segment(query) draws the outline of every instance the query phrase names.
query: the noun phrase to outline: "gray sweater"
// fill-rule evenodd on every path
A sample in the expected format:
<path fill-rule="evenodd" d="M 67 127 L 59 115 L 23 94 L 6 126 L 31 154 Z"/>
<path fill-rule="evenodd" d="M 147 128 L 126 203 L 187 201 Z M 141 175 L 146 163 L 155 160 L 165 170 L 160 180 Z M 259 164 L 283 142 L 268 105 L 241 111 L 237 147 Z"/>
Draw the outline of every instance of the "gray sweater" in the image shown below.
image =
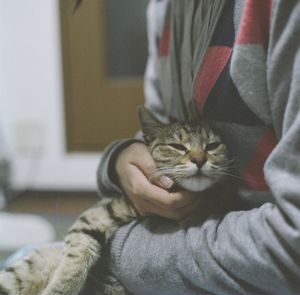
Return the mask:
<path fill-rule="evenodd" d="M 251 114 L 240 118 L 238 114 L 231 113 L 231 119 L 225 116 L 226 110 L 219 114 L 216 110 L 219 103 L 213 95 L 204 95 L 206 88 L 197 79 L 205 69 L 205 63 L 190 84 L 198 112 L 212 116 L 237 162 L 238 170 L 249 185 L 240 188 L 240 196 L 253 207 L 247 211 L 231 212 L 223 216 L 211 216 L 201 224 L 185 228 L 180 227 L 176 223 L 158 218 L 148 218 L 122 227 L 116 234 L 112 242 L 111 253 L 113 274 L 134 294 L 144 295 L 235 294 L 300 294 L 300 27 L 300 1 L 292 0 L 274 0 L 270 16 L 270 29 L 268 35 L 259 30 L 259 17 L 255 20 L 256 14 L 250 12 L 264 12 L 272 0 L 236 0 L 234 6 L 234 30 L 235 38 L 230 56 L 228 72 L 239 95 Z M 148 106 L 162 118 L 173 117 L 184 120 L 185 114 L 175 109 L 179 104 L 172 104 L 168 95 L 175 95 L 168 88 L 171 82 L 161 83 L 168 71 L 172 71 L 173 63 L 169 61 L 177 42 L 171 40 L 167 54 L 166 49 L 157 47 L 157 36 L 163 40 L 166 21 L 166 16 L 172 15 L 168 1 L 151 0 L 149 4 L 148 14 L 149 24 L 149 61 L 147 66 L 145 88 Z M 133 141 L 131 139 L 114 143 L 107 148 L 100 163 L 98 173 L 99 193 L 109 196 L 122 191 L 113 177 L 114 160 L 120 150 Z M 226 53 L 229 46 L 220 46 L 220 39 L 210 41 L 213 46 L 207 50 L 211 53 L 220 48 Z M 260 155 L 258 145 L 269 152 Z M 174 99 L 185 101 L 180 95 L 176 92 Z M 260 171 L 256 164 L 262 162 L 263 157 L 263 164 Z M 263 179 L 255 178 L 261 172 Z M 160 73 L 164 73 L 164 77 L 160 77 Z M 206 103 L 203 109 L 203 99 Z"/>

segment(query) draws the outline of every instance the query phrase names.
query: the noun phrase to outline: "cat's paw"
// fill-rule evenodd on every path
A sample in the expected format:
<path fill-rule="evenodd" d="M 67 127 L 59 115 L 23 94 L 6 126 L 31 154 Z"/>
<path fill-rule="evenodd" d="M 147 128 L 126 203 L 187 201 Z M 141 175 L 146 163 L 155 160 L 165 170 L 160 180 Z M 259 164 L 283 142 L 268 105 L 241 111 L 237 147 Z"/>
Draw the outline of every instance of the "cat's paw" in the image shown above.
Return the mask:
<path fill-rule="evenodd" d="M 13 272 L 9 269 L 1 271 L 0 272 L 0 295 L 13 295 L 20 294 L 19 289 L 18 283 Z"/>

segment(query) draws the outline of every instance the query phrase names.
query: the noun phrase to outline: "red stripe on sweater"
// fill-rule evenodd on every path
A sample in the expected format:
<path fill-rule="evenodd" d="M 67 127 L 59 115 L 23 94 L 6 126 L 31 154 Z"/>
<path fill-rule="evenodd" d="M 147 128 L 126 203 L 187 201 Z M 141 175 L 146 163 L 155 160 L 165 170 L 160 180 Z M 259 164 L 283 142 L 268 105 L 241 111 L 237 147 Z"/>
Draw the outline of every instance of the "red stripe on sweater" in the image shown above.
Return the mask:
<path fill-rule="evenodd" d="M 256 191 L 268 191 L 269 189 L 265 181 L 263 170 L 264 164 L 269 155 L 276 145 L 277 143 L 277 139 L 273 129 L 267 128 L 264 132 L 260 141 L 248 165 L 244 171 L 243 177 L 247 184 L 248 189 Z"/>
<path fill-rule="evenodd" d="M 244 10 L 241 22 L 240 29 L 236 43 L 239 44 L 261 44 L 267 47 L 268 43 L 270 25 L 270 21 L 272 6 L 272 0 L 247 0 Z"/>
<path fill-rule="evenodd" d="M 194 91 L 196 99 L 196 105 L 199 112 L 202 113 L 204 108 L 205 104 L 210 92 L 214 86 L 219 77 L 228 61 L 230 57 L 232 52 L 232 48 L 228 47 L 217 46 L 215 47 L 209 47 L 204 58 L 203 64 L 201 65 L 195 84 Z"/>
<path fill-rule="evenodd" d="M 166 56 L 169 54 L 170 40 L 171 30 L 171 26 L 170 22 L 167 22 L 165 26 L 160 40 L 159 47 L 159 55 L 162 56 Z"/>

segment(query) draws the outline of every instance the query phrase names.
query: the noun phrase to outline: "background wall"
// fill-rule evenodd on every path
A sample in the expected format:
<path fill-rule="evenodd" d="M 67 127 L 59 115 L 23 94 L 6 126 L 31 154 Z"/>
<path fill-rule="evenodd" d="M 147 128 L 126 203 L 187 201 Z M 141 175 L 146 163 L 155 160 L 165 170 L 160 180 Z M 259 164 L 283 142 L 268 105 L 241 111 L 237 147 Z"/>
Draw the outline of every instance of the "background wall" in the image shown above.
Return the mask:
<path fill-rule="evenodd" d="M 96 190 L 96 170 L 101 154 L 83 153 L 66 154 L 65 150 L 63 88 L 61 65 L 60 31 L 59 20 L 58 0 L 0 0 L 0 129 L 5 140 L 6 144 L 6 152 L 12 160 L 13 166 L 13 185 L 17 188 L 76 190 Z"/>

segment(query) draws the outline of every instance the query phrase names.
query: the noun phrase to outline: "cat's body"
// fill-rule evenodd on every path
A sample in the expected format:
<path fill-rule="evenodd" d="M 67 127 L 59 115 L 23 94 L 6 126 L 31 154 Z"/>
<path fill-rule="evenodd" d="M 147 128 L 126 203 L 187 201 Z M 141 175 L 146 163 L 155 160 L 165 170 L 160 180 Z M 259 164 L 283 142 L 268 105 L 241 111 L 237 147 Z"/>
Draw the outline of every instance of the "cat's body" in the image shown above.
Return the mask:
<path fill-rule="evenodd" d="M 82 294 L 93 295 L 103 294 L 117 295 L 126 294 L 125 290 L 119 283 L 104 283 L 99 274 L 101 266 L 103 250 L 115 232 L 121 225 L 129 222 L 138 217 L 138 214 L 126 196 L 117 196 L 111 199 L 105 198 L 80 216 L 71 228 L 66 236 L 63 251 L 60 247 L 45 248 L 30 254 L 22 260 L 9 268 L 0 272 L 0 294 L 17 295 L 71 295 Z M 221 184 L 228 173 L 230 164 L 227 151 L 219 136 L 206 124 L 192 125 L 176 123 L 168 125 L 164 125 L 157 121 L 150 112 L 143 108 L 139 108 L 139 114 L 141 126 L 150 152 L 156 163 L 157 168 L 151 177 L 158 177 L 162 175 L 166 175 L 173 179 L 179 187 L 194 191 L 212 191 L 210 206 L 203 211 L 207 214 L 214 210 L 214 206 L 219 185 Z M 223 196 L 219 197 L 221 203 Z"/>

